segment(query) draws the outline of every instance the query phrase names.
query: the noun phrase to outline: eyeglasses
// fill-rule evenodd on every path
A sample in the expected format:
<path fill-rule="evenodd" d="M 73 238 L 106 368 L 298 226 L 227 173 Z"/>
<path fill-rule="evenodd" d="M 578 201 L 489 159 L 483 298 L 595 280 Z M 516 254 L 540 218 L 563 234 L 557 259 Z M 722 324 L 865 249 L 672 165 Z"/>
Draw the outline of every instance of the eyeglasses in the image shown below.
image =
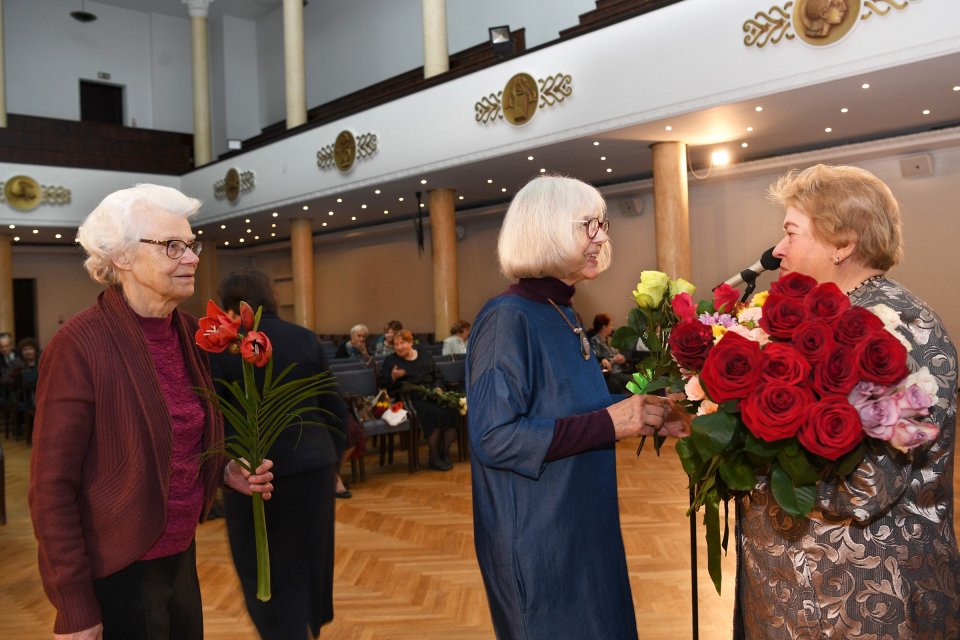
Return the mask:
<path fill-rule="evenodd" d="M 587 234 L 589 239 L 594 239 L 602 228 L 605 234 L 609 234 L 610 223 L 609 218 L 600 219 L 598 216 L 588 220 L 575 221 L 576 224 L 583 225 L 586 227 Z"/>
<path fill-rule="evenodd" d="M 202 250 L 202 242 L 198 239 L 188 242 L 176 239 L 172 240 L 164 240 L 140 239 L 139 242 L 158 245 L 166 247 L 166 255 L 172 259 L 180 259 L 188 248 L 196 255 L 199 256 Z"/>

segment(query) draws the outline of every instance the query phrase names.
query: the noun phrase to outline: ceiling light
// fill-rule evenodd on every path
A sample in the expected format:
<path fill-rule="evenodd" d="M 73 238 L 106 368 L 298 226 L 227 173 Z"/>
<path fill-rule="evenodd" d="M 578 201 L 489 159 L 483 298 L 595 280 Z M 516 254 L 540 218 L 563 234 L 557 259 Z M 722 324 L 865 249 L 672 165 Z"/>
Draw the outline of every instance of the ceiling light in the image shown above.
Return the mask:
<path fill-rule="evenodd" d="M 833 131 L 832 128 L 833 127 L 827 127 L 823 130 L 827 133 L 831 133 Z"/>
<path fill-rule="evenodd" d="M 931 111 L 932 110 L 926 109 L 925 108 L 922 112 L 923 115 L 930 115 Z"/>
<path fill-rule="evenodd" d="M 276 233 L 274 232 L 273 232 L 269 235 L 272 237 L 276 237 Z"/>
<path fill-rule="evenodd" d="M 352 216 L 351 219 L 352 221 L 356 221 L 356 216 Z"/>
<path fill-rule="evenodd" d="M 742 144 L 741 142 L 741 148 L 748 148 L 748 144 L 747 142 L 743 142 Z"/>
<path fill-rule="evenodd" d="M 249 223 L 251 222 L 249 218 L 247 218 L 246 220 L 245 218 L 245 223 L 247 224 L 251 224 Z"/>
<path fill-rule="evenodd" d="M 34 234 L 38 234 L 39 232 L 39 230 L 37 229 L 33 229 L 32 232 Z"/>
<path fill-rule="evenodd" d="M 840 109 L 841 114 L 842 113 L 848 113 L 849 109 L 845 107 L 844 107 Z"/>
<path fill-rule="evenodd" d="M 501 188 L 501 192 L 507 192 L 507 188 L 506 187 L 502 187 L 504 188 Z M 461 198 L 462 200 L 462 195 Z"/>
<path fill-rule="evenodd" d="M 666 127 L 665 125 L 665 130 L 669 132 L 670 131 L 672 131 L 672 127 L 671 125 L 667 125 Z"/>
<path fill-rule="evenodd" d="M 535 156 L 531 155 L 527 157 L 528 161 L 533 161 L 534 159 L 534 157 Z M 957 89 L 955 86 L 955 90 Z"/>
<path fill-rule="evenodd" d="M 328 214 L 329 216 L 333 216 L 334 215 L 334 211 L 330 210 L 329 212 L 328 210 Z"/>
<path fill-rule="evenodd" d="M 254 237 L 255 240 L 259 240 L 261 236 L 257 235 L 255 236 Z"/>
<path fill-rule="evenodd" d="M 600 142 L 598 141 L 594 141 L 593 144 L 593 146 L 599 146 Z"/>
<path fill-rule="evenodd" d="M 16 225 L 14 224 L 10 224 L 9 227 L 9 229 L 15 229 L 16 227 Z"/>
<path fill-rule="evenodd" d="M 227 228 L 225 224 L 221 224 L 220 227 L 222 230 Z"/>
<path fill-rule="evenodd" d="M 487 179 L 487 183 L 489 184 L 492 184 L 493 182 L 493 180 L 491 179 Z"/>
<path fill-rule="evenodd" d="M 58 233 L 56 234 L 55 235 L 55 239 L 60 239 L 62 238 L 62 234 Z"/>
<path fill-rule="evenodd" d="M 204 233 L 203 229 L 199 229 L 197 232 L 197 235 L 202 235 Z"/>
<path fill-rule="evenodd" d="M 278 212 L 273 212 L 271 216 L 275 218 L 278 217 Z"/>
<path fill-rule="evenodd" d="M 272 223 L 271 226 L 271 228 L 275 228 L 277 227 L 276 223 Z"/>
<path fill-rule="evenodd" d="M 336 201 L 337 203 L 341 203 L 343 202 L 342 198 L 337 198 Z"/>
<path fill-rule="evenodd" d="M 381 190 L 379 189 L 377 189 L 373 192 L 377 195 L 379 195 L 381 192 Z"/>
<path fill-rule="evenodd" d="M 225 246 L 229 246 L 230 242 L 228 241 L 224 241 L 223 244 Z"/>
<path fill-rule="evenodd" d="M 541 168 L 540 171 L 540 173 L 545 173 L 546 171 L 546 169 L 545 168 Z"/>
<path fill-rule="evenodd" d="M 427 184 L 427 179 L 421 179 L 420 182 L 420 184 Z"/>
<path fill-rule="evenodd" d="M 307 205 L 303 205 L 302 208 L 303 211 L 307 211 L 309 210 L 309 206 Z"/>
<path fill-rule="evenodd" d="M 389 213 L 389 211 L 388 210 L 384 210 L 384 215 L 388 215 Z"/>
<path fill-rule="evenodd" d="M 716 150 L 711 155 L 711 161 L 712 165 L 717 166 L 724 166 L 730 164 L 730 157 L 729 153 L 725 150 Z"/>
<path fill-rule="evenodd" d="M 425 204 L 424 203 L 420 203 L 419 206 L 420 208 L 424 208 L 425 206 Z"/>
<path fill-rule="evenodd" d="M 327 227 L 329 223 L 323 222 L 321 226 L 323 227 Z"/>
<path fill-rule="evenodd" d="M 757 112 L 761 112 L 763 111 L 763 107 L 759 105 L 755 107 L 755 111 Z"/>
<path fill-rule="evenodd" d="M 20 237 L 18 236 L 14 236 L 13 240 L 16 242 L 18 242 L 20 241 Z"/>
<path fill-rule="evenodd" d="M 252 233 L 252 231 L 249 227 L 247 230 L 246 228 L 246 233 Z"/>
<path fill-rule="evenodd" d="M 606 156 L 601 156 L 600 159 L 601 161 L 605 161 L 606 160 Z"/>
<path fill-rule="evenodd" d="M 608 173 L 612 173 L 612 168 L 607 168 L 606 171 Z"/>
<path fill-rule="evenodd" d="M 404 199 L 402 196 L 398 198 L 399 203 L 404 201 Z"/>
<path fill-rule="evenodd" d="M 749 127 L 746 127 L 746 132 L 753 132 L 754 130 L 755 129 L 751 126 L 747 126 Z"/>
<path fill-rule="evenodd" d="M 868 83 L 863 83 L 861 86 L 861 88 L 865 90 L 870 88 L 870 84 Z"/>
<path fill-rule="evenodd" d="M 88 23 L 96 20 L 97 16 L 85 10 L 84 1 L 85 0 L 81 0 L 81 9 L 70 13 L 71 17 L 79 22 L 84 23 Z"/>
<path fill-rule="evenodd" d="M 463 195 L 459 195 L 458 198 L 460 200 L 464 200 L 464 196 Z"/>
<path fill-rule="evenodd" d="M 959 85 L 952 87 L 952 90 L 956 92 L 960 92 L 960 85 Z"/>
<path fill-rule="evenodd" d="M 366 209 L 367 207 L 367 205 L 366 204 L 362 204 L 361 207 L 362 209 Z"/>
<path fill-rule="evenodd" d="M 238 241 L 239 243 L 243 243 L 244 242 L 244 238 L 240 237 Z"/>

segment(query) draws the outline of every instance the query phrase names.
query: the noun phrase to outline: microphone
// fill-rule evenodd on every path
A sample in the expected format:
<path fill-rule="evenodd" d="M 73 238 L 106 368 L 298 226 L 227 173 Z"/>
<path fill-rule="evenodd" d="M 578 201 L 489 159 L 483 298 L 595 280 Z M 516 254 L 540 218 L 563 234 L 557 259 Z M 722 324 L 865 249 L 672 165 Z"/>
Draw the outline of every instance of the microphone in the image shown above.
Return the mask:
<path fill-rule="evenodd" d="M 781 260 L 773 255 L 774 246 L 764 252 L 758 261 L 736 275 L 730 278 L 723 283 L 735 288 L 745 283 L 752 284 L 763 271 L 775 270 L 780 267 Z"/>

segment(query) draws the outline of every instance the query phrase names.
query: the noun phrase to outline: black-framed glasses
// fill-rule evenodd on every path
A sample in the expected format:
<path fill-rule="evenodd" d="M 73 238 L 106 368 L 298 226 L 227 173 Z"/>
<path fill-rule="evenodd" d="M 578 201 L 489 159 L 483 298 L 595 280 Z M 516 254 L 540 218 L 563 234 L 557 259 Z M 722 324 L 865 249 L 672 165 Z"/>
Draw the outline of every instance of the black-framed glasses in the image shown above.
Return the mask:
<path fill-rule="evenodd" d="M 194 254 L 199 256 L 202 250 L 202 242 L 198 239 L 188 242 L 179 239 L 167 240 L 139 239 L 143 243 L 154 244 L 166 247 L 166 255 L 172 259 L 179 259 L 183 256 L 187 249 L 190 249 Z"/>
<path fill-rule="evenodd" d="M 605 234 L 609 234 L 610 222 L 609 218 L 604 218 L 601 220 L 598 216 L 587 220 L 576 221 L 577 223 L 586 227 L 587 234 L 589 239 L 594 239 L 602 228 Z"/>

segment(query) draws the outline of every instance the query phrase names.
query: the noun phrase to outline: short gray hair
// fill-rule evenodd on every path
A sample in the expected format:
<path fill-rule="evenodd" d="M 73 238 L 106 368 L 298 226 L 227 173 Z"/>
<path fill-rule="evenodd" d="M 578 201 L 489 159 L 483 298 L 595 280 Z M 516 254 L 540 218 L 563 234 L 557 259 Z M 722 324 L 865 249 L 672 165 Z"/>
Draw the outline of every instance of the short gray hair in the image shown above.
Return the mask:
<path fill-rule="evenodd" d="M 575 222 L 605 217 L 606 205 L 602 196 L 595 188 L 579 180 L 561 176 L 547 175 L 533 179 L 517 192 L 506 213 L 498 239 L 498 256 L 501 272 L 512 279 L 545 277 L 549 276 L 562 278 L 576 272 L 584 265 L 581 244 L 586 229 Z M 612 251 L 609 239 L 603 245 L 598 257 L 600 271 L 609 267 Z"/>
<path fill-rule="evenodd" d="M 351 337 L 355 336 L 358 333 L 364 333 L 368 335 L 370 334 L 369 328 L 364 324 L 357 324 L 351 328 L 349 333 Z"/>
<path fill-rule="evenodd" d="M 138 243 L 145 225 L 151 212 L 158 209 L 176 215 L 189 218 L 196 214 L 202 204 L 199 200 L 187 196 L 172 187 L 149 184 L 139 184 L 133 187 L 116 191 L 106 196 L 86 218 L 78 229 L 77 241 L 89 255 L 83 264 L 93 280 L 100 284 L 116 284 L 119 280 L 113 263 L 121 254 Z"/>

